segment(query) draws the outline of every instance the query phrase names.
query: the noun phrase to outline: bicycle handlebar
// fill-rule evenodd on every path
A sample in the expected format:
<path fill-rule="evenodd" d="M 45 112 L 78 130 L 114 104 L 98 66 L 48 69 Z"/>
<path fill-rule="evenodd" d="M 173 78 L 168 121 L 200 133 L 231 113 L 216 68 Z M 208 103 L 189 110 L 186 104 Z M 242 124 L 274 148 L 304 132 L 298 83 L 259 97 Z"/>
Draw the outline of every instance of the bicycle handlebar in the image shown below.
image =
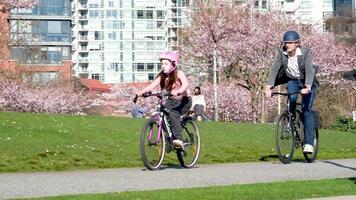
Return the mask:
<path fill-rule="evenodd" d="M 142 97 L 147 98 L 145 97 L 156 96 L 161 99 L 164 97 L 168 97 L 173 96 L 170 92 L 164 91 L 154 91 L 150 92 L 146 92 L 142 94 Z M 137 95 L 136 95 L 133 100 L 134 103 L 136 103 L 139 96 Z"/>

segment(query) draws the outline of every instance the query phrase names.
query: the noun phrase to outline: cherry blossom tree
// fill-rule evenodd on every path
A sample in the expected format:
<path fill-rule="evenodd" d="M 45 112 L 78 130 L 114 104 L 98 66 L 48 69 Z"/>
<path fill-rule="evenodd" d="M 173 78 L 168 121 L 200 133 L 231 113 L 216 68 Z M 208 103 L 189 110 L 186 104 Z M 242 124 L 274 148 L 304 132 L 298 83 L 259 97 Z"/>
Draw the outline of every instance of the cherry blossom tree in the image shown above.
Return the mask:
<path fill-rule="evenodd" d="M 297 24 L 280 13 L 276 12 L 259 13 L 253 12 L 250 5 L 239 7 L 219 0 L 206 2 L 202 1 L 197 1 L 196 8 L 191 14 L 191 23 L 182 30 L 183 41 L 187 41 L 181 45 L 179 50 L 182 52 L 184 59 L 192 63 L 191 65 L 200 67 L 202 69 L 212 69 L 212 61 L 214 49 L 216 50 L 220 61 L 219 64 L 220 76 L 224 75 L 226 79 L 233 79 L 237 80 L 239 85 L 250 92 L 252 109 L 255 120 L 264 121 L 264 113 L 258 110 L 266 107 L 264 98 L 262 92 L 277 51 L 281 44 L 281 39 L 285 31 L 290 30 L 296 30 L 301 34 L 302 40 L 302 44 L 313 49 L 316 64 L 320 64 L 320 79 L 332 82 L 339 72 L 348 70 L 354 68 L 356 63 L 355 46 L 348 46 L 345 44 L 335 44 L 333 37 L 327 33 L 321 33 L 315 32 L 308 26 Z M 260 116 L 256 113 L 262 113 Z M 220 77 L 220 81 L 224 78 Z"/>
<path fill-rule="evenodd" d="M 77 90 L 72 85 L 68 84 L 57 84 L 46 86 L 27 84 L 24 82 L 17 81 L 13 79 L 5 78 L 2 75 L 0 78 L 0 107 L 5 110 L 10 111 L 26 112 L 45 113 L 77 114 L 82 113 L 84 107 L 88 104 L 88 100 L 89 96 L 85 93 L 83 91 Z"/>

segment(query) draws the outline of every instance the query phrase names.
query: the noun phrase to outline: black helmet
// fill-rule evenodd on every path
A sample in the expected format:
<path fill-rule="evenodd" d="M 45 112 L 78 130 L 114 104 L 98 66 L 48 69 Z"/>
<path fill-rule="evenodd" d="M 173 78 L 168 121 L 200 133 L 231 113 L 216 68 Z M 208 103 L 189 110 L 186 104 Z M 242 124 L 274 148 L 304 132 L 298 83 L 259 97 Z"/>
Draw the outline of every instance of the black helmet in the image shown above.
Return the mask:
<path fill-rule="evenodd" d="M 295 31 L 289 31 L 285 32 L 285 33 L 283 37 L 283 42 L 296 42 L 300 40 L 300 38 L 299 34 Z"/>

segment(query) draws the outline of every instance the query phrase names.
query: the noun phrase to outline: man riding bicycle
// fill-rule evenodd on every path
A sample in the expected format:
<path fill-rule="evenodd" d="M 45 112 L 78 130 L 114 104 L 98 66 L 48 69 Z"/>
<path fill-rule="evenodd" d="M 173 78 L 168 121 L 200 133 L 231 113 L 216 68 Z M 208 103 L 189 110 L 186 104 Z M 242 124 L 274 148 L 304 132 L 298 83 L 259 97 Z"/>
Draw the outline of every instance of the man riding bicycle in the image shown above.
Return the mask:
<path fill-rule="evenodd" d="M 316 70 L 313 64 L 313 61 L 311 49 L 300 46 L 300 35 L 295 31 L 287 31 L 284 35 L 282 48 L 279 49 L 275 60 L 271 68 L 271 69 L 265 90 L 265 97 L 271 97 L 273 87 L 278 85 L 287 83 L 288 93 L 296 93 L 300 91 L 302 95 L 302 102 L 303 122 L 305 129 L 305 144 L 303 148 L 303 153 L 314 153 L 313 143 L 314 145 L 314 129 L 315 125 L 314 118 L 314 113 L 312 110 L 313 104 L 319 84 L 315 78 Z M 290 112 L 295 114 L 296 105 L 298 94 L 292 94 L 290 100 Z"/>

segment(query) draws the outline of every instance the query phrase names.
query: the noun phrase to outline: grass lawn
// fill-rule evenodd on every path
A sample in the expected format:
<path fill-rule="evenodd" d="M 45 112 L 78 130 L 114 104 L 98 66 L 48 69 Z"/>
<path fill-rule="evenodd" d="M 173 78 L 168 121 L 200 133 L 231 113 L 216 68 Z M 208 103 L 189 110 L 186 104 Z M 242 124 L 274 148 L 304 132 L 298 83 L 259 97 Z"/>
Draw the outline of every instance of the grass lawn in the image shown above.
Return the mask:
<path fill-rule="evenodd" d="M 139 152 L 139 141 L 140 131 L 144 123 L 144 119 L 117 118 L 113 117 L 56 115 L 4 112 L 0 112 L 0 172 L 15 172 L 65 170 L 97 168 L 137 167 L 143 166 Z M 274 145 L 274 125 L 240 123 L 230 123 L 202 122 L 198 124 L 201 132 L 202 151 L 198 163 L 216 163 L 262 161 L 277 161 Z M 320 130 L 320 149 L 318 159 L 356 158 L 356 134 L 327 130 Z M 178 161 L 173 153 L 169 153 L 163 163 L 170 164 L 178 164 Z M 297 149 L 295 159 L 303 159 L 301 150 Z"/>
<path fill-rule="evenodd" d="M 286 200 L 332 196 L 351 195 L 356 195 L 356 178 L 351 178 L 347 179 L 336 179 L 324 180 L 302 181 L 295 181 L 271 183 L 266 183 L 242 185 L 197 188 L 181 189 L 159 190 L 135 192 L 110 193 L 106 194 L 98 194 L 78 195 L 41 198 L 39 199 L 64 200 L 78 200 L 82 199 L 89 200 L 115 200 L 119 199 L 128 200 L 132 199 L 139 200 L 155 200 L 166 199 L 179 200 L 183 199 L 187 200 L 190 199 L 194 200 L 198 199 L 211 200 L 219 199 L 228 200 L 237 200 L 241 199 L 258 200 L 279 200 L 277 199 Z"/>

